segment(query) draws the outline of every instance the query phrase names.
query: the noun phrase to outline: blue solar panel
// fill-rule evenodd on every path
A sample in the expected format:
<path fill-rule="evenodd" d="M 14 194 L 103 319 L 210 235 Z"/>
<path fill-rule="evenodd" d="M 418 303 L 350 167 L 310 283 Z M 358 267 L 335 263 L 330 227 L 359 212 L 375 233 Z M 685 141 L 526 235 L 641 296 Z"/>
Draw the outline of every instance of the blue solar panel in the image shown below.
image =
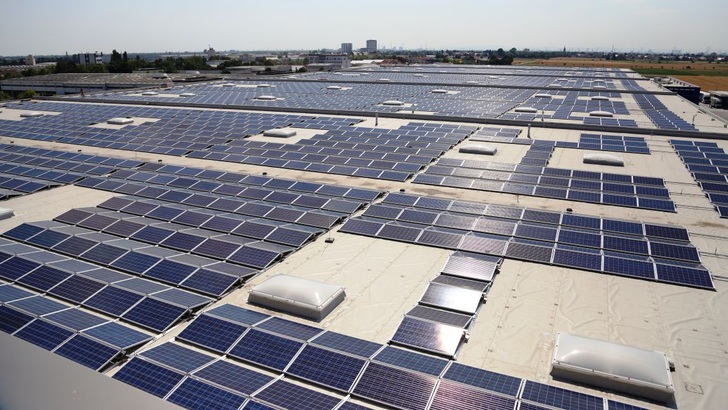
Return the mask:
<path fill-rule="evenodd" d="M 184 377 L 184 375 L 138 358 L 133 358 L 114 375 L 113 378 L 120 381 L 159 397 L 165 397 Z"/>
<path fill-rule="evenodd" d="M 357 383 L 353 391 L 355 395 L 380 403 L 398 408 L 410 410 L 426 408 L 435 385 L 437 379 L 433 377 L 371 362 Z"/>
<path fill-rule="evenodd" d="M 186 313 L 187 309 L 160 301 L 148 298 L 146 298 L 122 316 L 123 318 L 156 331 L 164 331 L 178 320 Z"/>
<path fill-rule="evenodd" d="M 143 295 L 123 289 L 111 286 L 109 286 L 102 290 L 86 301 L 84 305 L 112 315 L 116 317 L 120 316 L 144 297 Z"/>
<path fill-rule="evenodd" d="M 604 258 L 604 271 L 606 272 L 623 275 L 653 279 L 655 278 L 654 267 L 652 262 L 641 261 L 629 259 L 625 259 L 606 256 Z"/>
<path fill-rule="evenodd" d="M 56 269 L 47 265 L 43 265 L 32 272 L 19 279 L 18 282 L 35 289 L 43 291 L 46 291 L 60 283 L 72 275 L 70 273 Z"/>
<path fill-rule="evenodd" d="M 74 275 L 49 291 L 49 294 L 68 300 L 72 301 L 76 303 L 80 303 L 87 299 L 101 289 L 106 286 L 106 284 L 77 275 Z"/>
<path fill-rule="evenodd" d="M 274 317 L 257 326 L 257 328 L 266 330 L 293 338 L 305 341 L 310 339 L 323 331 L 321 329 L 276 317 Z"/>
<path fill-rule="evenodd" d="M 602 261 L 601 255 L 597 254 L 578 252 L 556 249 L 554 255 L 553 262 L 554 264 L 591 270 L 600 271 Z"/>
<path fill-rule="evenodd" d="M 710 274 L 707 270 L 690 268 L 681 266 L 668 265 L 657 263 L 657 278 L 662 281 L 710 289 L 714 289 L 714 285 Z"/>
<path fill-rule="evenodd" d="M 270 317 L 269 315 L 233 305 L 229 304 L 226 304 L 210 310 L 205 313 L 210 314 L 223 318 L 225 318 L 244 325 L 252 325 Z"/>
<path fill-rule="evenodd" d="M 213 357 L 171 342 L 167 342 L 148 350 L 144 351 L 140 355 L 146 358 L 168 366 L 186 373 L 188 373 L 215 360 Z"/>
<path fill-rule="evenodd" d="M 654 256 L 663 257 L 673 259 L 677 259 L 689 261 L 700 262 L 700 260 L 697 249 L 691 246 L 687 246 L 672 244 L 650 241 L 650 253 Z"/>
<path fill-rule="evenodd" d="M 110 322 L 84 331 L 85 334 L 105 342 L 120 349 L 126 349 L 148 341 L 153 337 L 146 334 L 121 324 L 114 322 Z"/>
<path fill-rule="evenodd" d="M 72 331 L 63 328 L 41 319 L 39 319 L 30 323 L 15 334 L 15 336 L 34 344 L 47 350 L 52 350 L 62 343 L 74 334 Z"/>
<path fill-rule="evenodd" d="M 548 405 L 567 410 L 599 410 L 603 409 L 603 399 L 601 398 L 567 390 L 556 387 L 530 381 L 527 381 L 521 396 L 522 399 L 534 402 Z"/>
<path fill-rule="evenodd" d="M 27 297 L 35 295 L 30 292 L 21 289 L 12 285 L 7 285 L 3 286 L 0 286 L 0 302 L 8 302 Z"/>
<path fill-rule="evenodd" d="M 179 334 L 178 338 L 210 349 L 222 353 L 226 352 L 239 338 L 248 328 L 244 326 L 207 315 L 202 315 L 193 321 Z"/>
<path fill-rule="evenodd" d="M 687 230 L 683 228 L 653 225 L 651 224 L 645 224 L 645 235 L 649 237 L 665 238 L 670 239 L 688 241 L 689 237 Z"/>
<path fill-rule="evenodd" d="M 8 303 L 12 306 L 37 316 L 40 316 L 68 308 L 68 306 L 42 296 L 35 296 Z"/>
<path fill-rule="evenodd" d="M 34 319 L 34 317 L 10 308 L 5 306 L 0 305 L 0 330 L 11 334 L 13 333 Z"/>
<path fill-rule="evenodd" d="M 168 259 L 165 259 L 146 271 L 145 276 L 160 280 L 161 281 L 173 284 L 178 284 L 182 282 L 195 271 L 199 268 L 193 266 L 179 263 Z"/>
<path fill-rule="evenodd" d="M 288 339 L 278 336 L 255 330 L 251 330 L 229 352 L 230 356 L 253 362 L 277 370 L 283 370 L 302 346 L 301 342 Z"/>
<path fill-rule="evenodd" d="M 344 391 L 348 391 L 366 362 L 362 359 L 353 357 L 313 346 L 307 345 L 297 357 L 288 369 L 287 373 L 306 379 L 313 382 Z"/>
<path fill-rule="evenodd" d="M 280 407 L 291 410 L 320 410 L 333 409 L 341 400 L 340 398 L 331 396 L 282 380 L 278 380 L 259 393 L 255 394 L 255 398 Z"/>
<path fill-rule="evenodd" d="M 515 377 L 497 373 L 457 363 L 453 363 L 448 369 L 444 376 L 444 378 L 480 388 L 516 397 L 521 383 L 521 379 Z"/>
<path fill-rule="evenodd" d="M 228 258 L 231 261 L 255 268 L 264 269 L 277 260 L 281 256 L 276 252 L 271 251 L 245 246 L 241 248 Z"/>
<path fill-rule="evenodd" d="M 249 395 L 256 391 L 274 379 L 271 376 L 228 362 L 220 360 L 213 363 L 195 372 L 195 376 L 244 394 Z"/>
<path fill-rule="evenodd" d="M 33 270 L 40 266 L 38 263 L 17 257 L 13 257 L 8 259 L 0 264 L 0 277 L 13 281 Z"/>
<path fill-rule="evenodd" d="M 646 410 L 648 409 L 642 407 L 614 401 L 610 400 L 608 402 L 608 410 Z"/>
<path fill-rule="evenodd" d="M 476 408 L 480 408 L 496 410 L 512 410 L 515 408 L 516 398 L 504 397 L 478 389 L 446 380 L 442 380 L 438 385 L 430 410 L 470 410 Z"/>
<path fill-rule="evenodd" d="M 388 346 L 375 356 L 374 360 L 400 367 L 402 368 L 436 376 L 440 375 L 448 362 L 445 360 L 423 354 Z"/>
<path fill-rule="evenodd" d="M 102 318 L 77 309 L 70 309 L 51 314 L 45 317 L 46 319 L 65 326 L 74 330 L 78 331 L 92 327 L 107 322 L 107 320 Z"/>
<path fill-rule="evenodd" d="M 76 335 L 68 341 L 55 350 L 55 353 L 67 358 L 75 362 L 92 369 L 97 370 L 102 368 L 120 354 L 119 350 L 81 335 Z"/>
<path fill-rule="evenodd" d="M 24 241 L 29 238 L 46 229 L 25 223 L 24 223 L 3 233 L 2 236 L 20 241 Z"/>
<path fill-rule="evenodd" d="M 432 322 L 428 320 L 422 320 L 412 317 L 405 317 L 398 328 L 391 340 L 394 343 L 403 345 L 447 356 L 454 356 L 464 335 L 462 328 L 450 326 L 444 324 Z"/>
<path fill-rule="evenodd" d="M 246 398 L 197 380 L 188 378 L 168 397 L 168 401 L 190 409 L 229 409 L 233 410 L 237 409 L 245 402 Z"/>
<path fill-rule="evenodd" d="M 370 357 L 382 347 L 379 344 L 362 339 L 356 338 L 338 333 L 328 331 L 313 339 L 311 343 L 327 347 L 331 349 L 337 350 L 362 357 L 366 358 Z"/>
<path fill-rule="evenodd" d="M 140 275 L 160 261 L 162 259 L 149 255 L 143 254 L 136 252 L 129 252 L 112 263 L 111 266 L 121 270 Z"/>
<path fill-rule="evenodd" d="M 204 269 L 200 269 L 193 274 L 180 284 L 181 286 L 187 288 L 206 294 L 214 296 L 220 296 L 226 293 L 238 280 L 238 278 L 228 275 Z"/>
<path fill-rule="evenodd" d="M 648 248 L 647 241 L 634 238 L 634 239 L 622 237 L 618 237 L 607 235 L 603 235 L 603 248 L 606 249 L 621 251 L 646 255 L 648 254 Z"/>

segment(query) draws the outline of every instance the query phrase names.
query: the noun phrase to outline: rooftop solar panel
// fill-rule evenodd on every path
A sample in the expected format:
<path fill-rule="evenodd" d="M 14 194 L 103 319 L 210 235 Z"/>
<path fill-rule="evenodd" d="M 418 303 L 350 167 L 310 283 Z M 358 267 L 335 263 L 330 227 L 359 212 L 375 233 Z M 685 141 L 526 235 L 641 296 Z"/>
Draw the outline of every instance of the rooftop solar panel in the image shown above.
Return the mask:
<path fill-rule="evenodd" d="M 202 367 L 216 359 L 213 357 L 171 342 L 167 342 L 140 353 L 141 356 L 185 373 L 189 373 L 196 369 Z"/>
<path fill-rule="evenodd" d="M 166 400 L 186 408 L 228 409 L 233 410 L 237 409 L 245 402 L 246 398 L 198 380 L 188 378 L 180 384 Z"/>
<path fill-rule="evenodd" d="M 350 389 L 365 363 L 364 359 L 354 357 L 312 346 L 307 344 L 288 369 L 287 373 L 291 374 L 316 383 L 346 392 Z"/>
<path fill-rule="evenodd" d="M 183 374 L 168 369 L 138 358 L 132 358 L 128 363 L 121 368 L 118 372 L 114 374 L 113 378 L 154 395 L 163 398 L 184 378 Z"/>
<path fill-rule="evenodd" d="M 436 378 L 426 375 L 412 372 L 372 362 L 366 369 L 353 390 L 354 395 L 400 409 L 412 410 L 426 408 L 436 383 Z"/>
<path fill-rule="evenodd" d="M 92 369 L 97 370 L 101 369 L 107 365 L 120 354 L 120 350 L 81 335 L 76 335 L 56 349 L 54 352 L 75 362 Z"/>
<path fill-rule="evenodd" d="M 262 365 L 280 371 L 287 367 L 288 364 L 303 344 L 303 343 L 253 329 L 246 334 L 229 352 L 230 356 Z"/>
<path fill-rule="evenodd" d="M 512 397 L 505 397 L 447 380 L 442 380 L 438 385 L 430 409 L 449 410 L 483 408 L 497 410 L 510 410 L 515 409 L 516 399 Z"/>
<path fill-rule="evenodd" d="M 0 305 L 0 330 L 11 334 L 36 318 L 31 316 L 9 307 Z"/>
<path fill-rule="evenodd" d="M 41 319 L 33 321 L 18 331 L 14 335 L 17 337 L 49 351 L 54 349 L 72 336 L 74 332 Z"/>
<path fill-rule="evenodd" d="M 258 390 L 274 379 L 271 376 L 252 370 L 243 367 L 226 361 L 221 360 L 213 363 L 195 372 L 195 376 L 240 393 L 249 395 Z"/>
<path fill-rule="evenodd" d="M 260 392 L 254 395 L 257 400 L 261 400 L 282 408 L 294 410 L 317 410 L 332 409 L 338 405 L 342 398 L 332 396 L 310 389 L 282 380 L 277 380 Z"/>

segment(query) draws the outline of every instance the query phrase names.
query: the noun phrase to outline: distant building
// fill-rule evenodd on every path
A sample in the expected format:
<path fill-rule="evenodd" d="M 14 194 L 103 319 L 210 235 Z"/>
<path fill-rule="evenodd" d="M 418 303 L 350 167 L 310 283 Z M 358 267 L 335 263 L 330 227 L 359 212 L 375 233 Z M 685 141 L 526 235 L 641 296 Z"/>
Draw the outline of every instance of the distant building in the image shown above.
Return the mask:
<path fill-rule="evenodd" d="M 35 66 L 36 65 L 36 61 L 34 56 L 32 55 L 28 55 L 25 59 L 25 65 Z"/>
<path fill-rule="evenodd" d="M 327 70 L 336 70 L 350 67 L 351 63 L 348 54 L 309 54 L 307 57 L 309 65 L 323 65 L 328 66 Z"/>
<path fill-rule="evenodd" d="M 376 53 L 377 51 L 377 40 L 367 40 L 366 45 L 366 52 L 369 53 Z"/>
<path fill-rule="evenodd" d="M 80 53 L 76 55 L 78 64 L 83 65 L 100 64 L 104 64 L 104 57 L 102 52 L 98 52 L 90 53 Z"/>
<path fill-rule="evenodd" d="M 353 44 L 351 43 L 341 43 L 341 53 L 348 54 L 352 54 L 353 52 Z"/>

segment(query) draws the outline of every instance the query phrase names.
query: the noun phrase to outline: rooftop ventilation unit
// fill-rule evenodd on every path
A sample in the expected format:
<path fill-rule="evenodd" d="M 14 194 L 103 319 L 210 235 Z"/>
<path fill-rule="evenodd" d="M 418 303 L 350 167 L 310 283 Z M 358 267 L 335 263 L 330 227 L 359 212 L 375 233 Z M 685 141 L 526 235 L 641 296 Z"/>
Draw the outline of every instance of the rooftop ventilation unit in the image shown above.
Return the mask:
<path fill-rule="evenodd" d="M 460 148 L 458 152 L 465 153 L 486 155 L 495 155 L 497 151 L 497 147 L 489 144 L 474 144 L 472 145 L 467 145 Z"/>
<path fill-rule="evenodd" d="M 189 97 L 196 96 L 196 94 L 187 92 L 179 94 L 180 97 Z"/>
<path fill-rule="evenodd" d="M 598 101 L 609 101 L 609 97 L 603 96 L 593 96 L 592 98 L 591 96 L 591 100 Z"/>
<path fill-rule="evenodd" d="M 404 104 L 404 102 L 396 100 L 387 100 L 382 103 L 382 105 L 393 106 L 403 106 Z"/>
<path fill-rule="evenodd" d="M 345 299 L 345 292 L 344 287 L 282 274 L 278 274 L 251 289 L 247 303 L 259 305 L 268 308 L 319 321 L 324 318 Z"/>
<path fill-rule="evenodd" d="M 20 117 L 32 118 L 33 117 L 40 117 L 46 115 L 42 112 L 32 111 L 30 112 L 24 112 L 20 113 Z"/>
<path fill-rule="evenodd" d="M 2 208 L 0 208 L 0 220 L 8 219 L 14 215 L 14 213 L 12 209 Z"/>
<path fill-rule="evenodd" d="M 341 90 L 342 88 L 341 86 L 333 85 L 329 85 L 331 86 L 327 86 L 326 89 L 331 90 Z"/>
<path fill-rule="evenodd" d="M 430 91 L 432 92 L 430 93 L 441 94 L 446 94 L 448 91 L 444 89 L 435 89 Z"/>
<path fill-rule="evenodd" d="M 141 95 L 146 96 L 154 96 L 158 95 L 158 92 L 154 91 L 146 91 L 141 93 L 143 94 Z"/>
<path fill-rule="evenodd" d="M 552 97 L 552 95 L 545 93 L 538 93 L 533 96 L 536 98 L 544 98 L 551 99 Z"/>
<path fill-rule="evenodd" d="M 662 402 L 668 403 L 674 400 L 674 387 L 670 372 L 669 360 L 663 352 L 643 349 L 565 333 L 559 333 L 556 340 L 551 373 L 553 377 L 613 390 Z"/>
<path fill-rule="evenodd" d="M 276 100 L 277 98 L 277 97 L 270 95 L 262 95 L 258 96 L 254 99 L 261 100 Z"/>
<path fill-rule="evenodd" d="M 257 88 L 268 88 L 273 87 L 269 84 L 265 83 L 261 84 L 256 85 Z"/>
<path fill-rule="evenodd" d="M 108 120 L 107 121 L 108 124 L 117 125 L 125 125 L 130 124 L 134 122 L 134 120 L 130 118 L 120 117 L 116 117 L 118 118 L 112 118 Z"/>
<path fill-rule="evenodd" d="M 593 111 L 589 112 L 589 115 L 593 117 L 613 117 L 613 113 L 606 111 L 602 111 L 596 110 L 598 111 Z"/>
<path fill-rule="evenodd" d="M 583 163 L 588 164 L 604 165 L 613 166 L 624 166 L 624 161 L 621 157 L 614 155 L 610 154 L 598 153 L 592 153 L 590 154 L 585 154 L 583 157 Z"/>
<path fill-rule="evenodd" d="M 520 113 L 538 113 L 538 111 L 536 108 L 530 107 L 518 107 L 513 111 Z"/>
<path fill-rule="evenodd" d="M 296 135 L 296 131 L 291 129 L 272 129 L 264 132 L 263 135 L 267 137 L 286 138 L 292 137 Z"/>

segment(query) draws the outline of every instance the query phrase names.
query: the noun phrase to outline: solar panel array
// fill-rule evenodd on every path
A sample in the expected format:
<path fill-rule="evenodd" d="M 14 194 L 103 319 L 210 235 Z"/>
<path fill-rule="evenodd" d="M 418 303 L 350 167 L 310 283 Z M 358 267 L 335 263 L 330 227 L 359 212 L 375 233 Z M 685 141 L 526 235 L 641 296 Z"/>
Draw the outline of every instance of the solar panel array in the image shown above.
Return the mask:
<path fill-rule="evenodd" d="M 714 142 L 709 142 L 671 139 L 670 143 L 712 204 L 722 218 L 728 218 L 728 154 Z"/>
<path fill-rule="evenodd" d="M 690 242 L 687 230 L 681 228 L 567 213 L 562 213 L 491 204 L 430 197 L 389 193 L 381 203 L 372 205 L 361 216 L 348 220 L 340 230 L 344 232 L 423 245 L 575 268 L 611 274 L 710 289 L 715 288 L 710 273 L 701 263 L 698 251 Z"/>
<path fill-rule="evenodd" d="M 90 313 L 86 310 L 63 303 L 54 298 L 28 290 L 13 284 L 0 282 L 0 330 L 47 350 L 55 353 L 94 370 L 100 371 L 121 360 L 128 353 L 151 340 L 152 336 L 131 326 Z M 0 246 L 0 259 L 4 259 L 2 266 L 3 278 L 7 279 L 6 274 L 10 268 L 21 269 L 33 263 L 32 258 L 39 255 L 10 256 L 3 250 L 8 246 Z M 50 286 L 49 293 L 55 296 L 54 290 L 59 290 L 70 281 L 86 280 L 86 292 L 93 292 L 92 287 L 101 288 L 105 285 L 81 276 L 66 277 L 57 286 L 46 281 L 45 285 Z M 49 274 L 39 275 L 37 266 L 43 266 L 48 270 L 56 268 L 50 265 L 36 265 L 34 284 L 38 283 L 39 277 L 49 278 Z M 29 278 L 31 274 L 21 274 L 19 279 Z"/>
<path fill-rule="evenodd" d="M 469 331 L 502 260 L 498 258 L 459 251 L 450 256 L 441 274 L 431 282 L 418 304 L 406 314 L 390 342 L 402 346 L 452 358 L 456 356 L 464 338 Z"/>
<path fill-rule="evenodd" d="M 559 407 L 558 399 L 578 397 L 579 402 L 596 403 L 602 399 L 456 363 L 420 353 L 377 344 L 330 331 L 326 331 L 231 305 L 223 305 L 201 314 L 172 342 L 168 342 L 137 354 L 115 374 L 114 378 L 185 407 L 198 407 L 181 398 L 191 396 L 199 400 L 223 397 L 235 408 L 246 402 L 291 409 L 309 409 L 334 408 L 344 402 L 343 408 L 368 408 L 348 401 L 350 397 L 399 409 L 474 408 L 473 399 L 484 400 L 487 404 L 501 403 L 514 410 L 518 403 L 544 404 Z M 538 393 L 539 389 L 548 389 L 547 395 Z M 325 388 L 329 393 L 323 393 L 315 388 Z M 201 348 L 204 352 L 186 346 Z"/>
<path fill-rule="evenodd" d="M 435 164 L 428 167 L 425 172 L 417 175 L 413 182 L 423 184 L 542 197 L 663 211 L 675 213 L 675 205 L 669 198 L 669 192 L 664 186 L 664 181 L 660 178 L 567 169 L 547 166 L 555 147 L 572 148 L 581 148 L 585 143 L 574 143 L 537 140 L 532 142 L 530 147 L 518 165 L 505 163 L 449 158 L 441 158 Z M 515 144 L 523 140 L 514 139 Z"/>
<path fill-rule="evenodd" d="M 669 109 L 661 102 L 657 96 L 649 94 L 633 94 L 638 105 L 643 111 L 657 127 L 659 129 L 672 129 L 684 131 L 698 131 L 694 126 Z"/>

